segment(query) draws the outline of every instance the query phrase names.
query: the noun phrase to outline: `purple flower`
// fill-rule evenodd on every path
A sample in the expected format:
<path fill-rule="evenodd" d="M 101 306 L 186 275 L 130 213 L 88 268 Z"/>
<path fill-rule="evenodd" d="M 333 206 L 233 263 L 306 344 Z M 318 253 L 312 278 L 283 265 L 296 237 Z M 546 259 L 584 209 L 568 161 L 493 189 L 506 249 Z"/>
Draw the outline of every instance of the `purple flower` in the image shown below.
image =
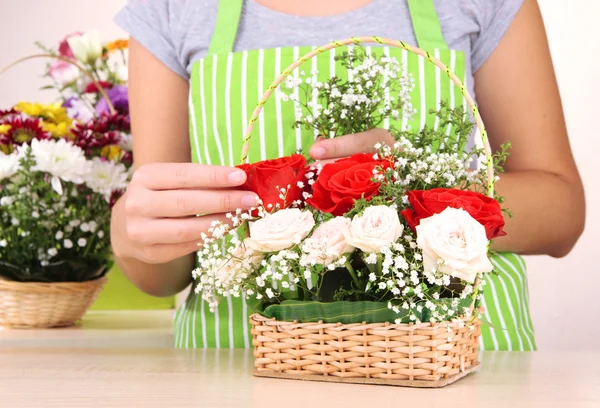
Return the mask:
<path fill-rule="evenodd" d="M 111 102 L 118 113 L 125 115 L 129 115 L 128 90 L 127 86 L 122 85 L 116 85 L 110 89 L 106 90 L 106 92 Z M 108 106 L 105 99 L 102 97 L 96 106 L 96 111 L 99 115 L 106 114 L 110 113 Z"/>
<path fill-rule="evenodd" d="M 62 107 L 66 108 L 70 108 L 72 105 L 74 99 L 77 99 L 74 97 L 70 97 L 63 102 Z"/>

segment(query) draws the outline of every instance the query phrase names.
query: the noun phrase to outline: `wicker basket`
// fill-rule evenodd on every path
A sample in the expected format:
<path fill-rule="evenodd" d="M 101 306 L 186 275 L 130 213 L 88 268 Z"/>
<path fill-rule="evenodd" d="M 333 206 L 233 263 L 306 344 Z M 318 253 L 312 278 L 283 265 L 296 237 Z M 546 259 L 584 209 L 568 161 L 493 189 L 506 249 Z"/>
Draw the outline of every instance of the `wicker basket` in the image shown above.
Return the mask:
<path fill-rule="evenodd" d="M 255 314 L 251 318 L 255 363 L 255 376 L 338 382 L 363 383 L 419 387 L 439 387 L 447 385 L 478 369 L 480 364 L 478 360 L 480 331 L 478 319 L 461 327 L 456 323 L 391 324 L 387 323 L 366 324 L 312 323 L 282 322 Z"/>
<path fill-rule="evenodd" d="M 435 388 L 450 384 L 478 369 L 480 365 L 479 358 L 480 321 L 474 316 L 468 322 L 454 323 L 449 322 L 412 324 L 392 324 L 388 323 L 354 324 L 311 322 L 285 322 L 255 314 L 250 317 L 253 340 L 256 376 L 321 381 L 361 383 Z M 246 130 L 241 163 L 246 162 L 252 131 L 266 102 L 274 91 L 293 70 L 317 55 L 333 48 L 351 44 L 378 43 L 400 48 L 419 55 L 446 73 L 462 92 L 471 109 L 488 159 L 493 156 L 482 119 L 472 97 L 456 75 L 439 60 L 427 52 L 402 42 L 373 36 L 352 38 L 334 42 L 309 52 L 285 69 L 266 90 L 253 113 Z M 493 181 L 494 171 L 492 159 L 486 163 L 489 184 L 488 196 L 494 197 Z M 473 299 L 471 311 L 476 303 Z"/>
<path fill-rule="evenodd" d="M 0 326 L 23 329 L 30 328 L 41 328 L 64 327 L 72 326 L 81 319 L 94 302 L 107 281 L 106 276 L 92 281 L 84 282 L 36 283 L 24 283 L 5 280 L 0 278 Z"/>

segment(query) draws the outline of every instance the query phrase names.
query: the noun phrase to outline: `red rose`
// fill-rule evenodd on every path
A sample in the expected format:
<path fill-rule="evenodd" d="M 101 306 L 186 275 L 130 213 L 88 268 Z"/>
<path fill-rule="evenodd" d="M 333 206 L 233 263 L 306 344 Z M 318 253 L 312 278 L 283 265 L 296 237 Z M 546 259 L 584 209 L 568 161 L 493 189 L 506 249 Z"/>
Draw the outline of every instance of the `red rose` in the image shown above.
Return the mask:
<path fill-rule="evenodd" d="M 305 173 L 306 175 L 306 157 L 295 153 L 294 155 L 277 159 L 263 161 L 252 164 L 245 164 L 236 166 L 245 171 L 247 175 L 246 183 L 240 188 L 255 192 L 262 201 L 264 206 L 267 211 L 273 210 L 278 203 L 282 209 L 290 206 L 294 201 L 303 199 L 302 195 L 303 189 L 298 187 L 298 182 L 301 181 L 306 184 Z M 281 193 L 281 189 L 288 189 L 287 193 L 284 200 L 280 198 Z"/>
<path fill-rule="evenodd" d="M 99 90 L 95 83 L 94 84 L 93 82 L 88 84 L 85 90 L 85 93 L 99 93 Z M 102 88 L 105 89 L 110 89 L 112 86 L 112 84 L 108 82 L 104 81 L 100 81 L 99 83 Z"/>
<path fill-rule="evenodd" d="M 325 165 L 313 186 L 313 196 L 306 203 L 324 212 L 339 216 L 349 211 L 357 200 L 364 197 L 366 200 L 370 200 L 379 193 L 380 183 L 372 181 L 373 177 L 373 170 L 378 167 L 387 168 L 392 164 L 386 160 L 375 160 L 372 154 L 357 154 L 347 158 Z"/>
<path fill-rule="evenodd" d="M 401 212 L 411 229 L 416 232 L 416 226 L 420 224 L 420 220 L 442 212 L 448 207 L 465 210 L 476 220 L 485 227 L 487 238 L 490 240 L 497 237 L 507 235 L 502 229 L 505 224 L 500 205 L 497 201 L 482 194 L 474 192 L 455 189 L 437 188 L 429 190 L 416 190 L 408 192 L 408 199 L 412 207 Z"/>

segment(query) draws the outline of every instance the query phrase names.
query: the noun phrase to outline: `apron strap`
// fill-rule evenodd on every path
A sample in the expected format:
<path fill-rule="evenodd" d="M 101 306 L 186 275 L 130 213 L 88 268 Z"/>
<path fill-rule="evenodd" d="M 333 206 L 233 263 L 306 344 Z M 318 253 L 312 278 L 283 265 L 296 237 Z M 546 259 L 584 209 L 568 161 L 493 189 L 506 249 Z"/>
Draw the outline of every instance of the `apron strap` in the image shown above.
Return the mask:
<path fill-rule="evenodd" d="M 219 0 L 218 4 L 217 19 L 208 51 L 208 55 L 227 53 L 232 51 L 233 49 L 237 34 L 239 22 L 243 6 L 243 0 Z"/>
<path fill-rule="evenodd" d="M 435 8 L 433 0 L 407 0 L 414 30 L 418 45 L 420 48 L 428 50 L 433 49 L 450 49 L 443 37 L 440 23 Z M 231 52 L 233 48 L 237 34 L 239 22 L 243 6 L 243 0 L 219 0 L 218 5 L 217 19 L 208 52 L 209 55 Z"/>
<path fill-rule="evenodd" d="M 443 36 L 440 22 L 436 12 L 433 0 L 407 0 L 415 34 L 418 43 L 418 47 L 425 50 L 438 49 L 447 50 L 449 48 Z"/>

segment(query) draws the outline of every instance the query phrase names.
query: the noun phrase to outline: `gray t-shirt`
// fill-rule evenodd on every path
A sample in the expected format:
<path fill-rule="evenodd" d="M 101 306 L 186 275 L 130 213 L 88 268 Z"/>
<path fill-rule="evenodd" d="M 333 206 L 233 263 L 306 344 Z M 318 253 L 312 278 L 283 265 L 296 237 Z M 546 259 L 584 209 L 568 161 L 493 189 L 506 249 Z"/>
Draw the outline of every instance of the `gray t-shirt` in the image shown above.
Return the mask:
<path fill-rule="evenodd" d="M 275 11 L 252 0 L 244 0 L 243 10 L 233 51 L 292 46 L 320 46 L 332 41 L 354 36 L 365 36 L 374 35 L 401 40 L 417 46 L 406 0 L 374 0 L 361 8 L 335 16 L 319 17 L 295 16 Z M 127 5 L 119 12 L 115 19 L 117 23 L 168 67 L 183 78 L 189 78 L 193 63 L 207 54 L 217 16 L 218 0 L 129 0 Z M 464 51 L 467 61 L 467 85 L 473 96 L 473 72 L 477 71 L 498 45 L 524 0 L 434 0 L 435 6 L 441 24 L 443 36 L 451 49 Z"/>

